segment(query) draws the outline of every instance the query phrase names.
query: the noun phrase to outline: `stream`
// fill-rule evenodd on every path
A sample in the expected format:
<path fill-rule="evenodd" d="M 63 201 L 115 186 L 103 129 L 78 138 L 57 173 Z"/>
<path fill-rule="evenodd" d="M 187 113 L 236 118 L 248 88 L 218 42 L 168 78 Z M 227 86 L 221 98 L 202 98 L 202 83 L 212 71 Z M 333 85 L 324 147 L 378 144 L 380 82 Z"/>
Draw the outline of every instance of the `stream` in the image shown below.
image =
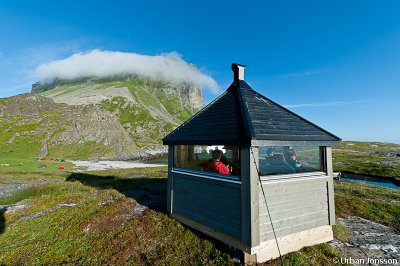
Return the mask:
<path fill-rule="evenodd" d="M 360 175 L 357 175 L 342 173 L 339 179 L 339 180 L 343 180 L 356 182 L 360 182 L 374 185 L 381 186 L 393 189 L 400 190 L 400 187 L 390 181 L 383 178 L 373 177 L 364 176 Z"/>

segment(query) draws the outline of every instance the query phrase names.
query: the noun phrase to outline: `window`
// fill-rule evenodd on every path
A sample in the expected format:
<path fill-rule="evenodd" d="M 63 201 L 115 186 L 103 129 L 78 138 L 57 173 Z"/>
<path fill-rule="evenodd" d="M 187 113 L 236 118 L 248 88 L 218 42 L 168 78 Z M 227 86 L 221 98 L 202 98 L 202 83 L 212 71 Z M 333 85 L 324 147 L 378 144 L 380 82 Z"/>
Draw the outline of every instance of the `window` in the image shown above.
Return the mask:
<path fill-rule="evenodd" d="M 305 145 L 301 146 L 281 146 L 259 147 L 259 169 L 260 175 L 269 175 L 286 174 L 308 172 L 322 171 L 323 168 L 321 164 L 320 147 L 309 145 Z"/>
<path fill-rule="evenodd" d="M 227 175 L 240 176 L 240 171 L 239 167 L 240 163 L 239 156 L 239 147 L 235 146 L 215 145 L 175 145 L 174 163 L 174 167 L 198 171 L 213 173 L 223 175 Z"/>

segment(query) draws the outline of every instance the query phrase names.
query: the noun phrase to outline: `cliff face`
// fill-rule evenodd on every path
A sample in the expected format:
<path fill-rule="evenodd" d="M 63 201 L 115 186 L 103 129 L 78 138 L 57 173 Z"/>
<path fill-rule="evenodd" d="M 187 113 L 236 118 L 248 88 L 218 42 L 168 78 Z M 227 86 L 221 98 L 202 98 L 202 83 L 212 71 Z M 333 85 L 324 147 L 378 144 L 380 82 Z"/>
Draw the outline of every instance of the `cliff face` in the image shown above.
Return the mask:
<path fill-rule="evenodd" d="M 161 138 L 185 121 L 203 106 L 203 97 L 200 89 L 186 84 L 178 85 L 129 76 L 104 79 L 91 78 L 68 81 L 58 81 L 52 84 L 34 85 L 32 90 L 41 94 L 23 94 L 8 98 L 0 99 L 0 130 L 7 132 L 0 140 L 0 148 L 13 152 L 22 152 L 28 147 L 32 156 L 52 155 L 65 158 L 84 159 L 142 159 L 161 154 L 166 152 L 166 147 L 162 146 Z"/>

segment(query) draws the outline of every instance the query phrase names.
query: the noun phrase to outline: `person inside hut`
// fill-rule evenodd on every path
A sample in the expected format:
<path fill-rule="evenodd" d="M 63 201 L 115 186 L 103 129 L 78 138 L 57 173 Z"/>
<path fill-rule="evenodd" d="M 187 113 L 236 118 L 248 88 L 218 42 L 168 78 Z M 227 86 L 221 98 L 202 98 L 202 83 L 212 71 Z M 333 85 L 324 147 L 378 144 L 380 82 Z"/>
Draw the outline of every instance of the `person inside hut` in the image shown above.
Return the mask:
<path fill-rule="evenodd" d="M 204 164 L 203 171 L 210 172 L 212 172 L 220 174 L 230 175 L 230 172 L 228 168 L 221 160 L 223 157 L 223 152 L 220 150 L 217 149 L 212 152 L 212 159 L 208 161 Z"/>
<path fill-rule="evenodd" d="M 296 169 L 301 167 L 302 165 L 298 162 L 297 158 L 297 154 L 295 150 L 292 146 L 284 146 L 283 149 L 283 155 L 286 163 L 287 163 L 291 166 L 296 170 Z"/>

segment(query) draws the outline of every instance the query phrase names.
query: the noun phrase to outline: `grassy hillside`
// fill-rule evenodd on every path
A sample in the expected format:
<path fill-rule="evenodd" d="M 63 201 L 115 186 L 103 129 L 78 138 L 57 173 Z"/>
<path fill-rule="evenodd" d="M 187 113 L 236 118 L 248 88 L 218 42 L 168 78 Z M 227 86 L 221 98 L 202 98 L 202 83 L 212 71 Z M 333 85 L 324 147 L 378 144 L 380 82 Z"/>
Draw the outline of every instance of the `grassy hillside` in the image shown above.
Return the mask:
<path fill-rule="evenodd" d="M 200 89 L 187 84 L 175 84 L 153 80 L 141 77 L 128 75 L 108 78 L 90 78 L 75 80 L 69 80 L 57 81 L 49 87 L 43 88 L 41 94 L 54 100 L 59 103 L 66 103 L 72 105 L 94 105 L 110 112 L 115 115 L 136 146 L 145 150 L 162 149 L 161 144 L 161 139 L 167 134 L 192 116 L 202 106 L 203 102 L 202 94 Z"/>
<path fill-rule="evenodd" d="M 344 141 L 338 146 L 333 148 L 333 163 L 334 171 L 339 172 L 345 172 L 359 174 L 364 174 L 385 177 L 391 178 L 400 181 L 400 145 L 387 143 L 373 142 L 364 142 Z"/>
<path fill-rule="evenodd" d="M 187 84 L 174 84 L 137 77 L 129 76 L 121 76 L 106 79 L 88 78 L 76 80 L 59 80 L 51 84 L 35 85 L 33 90 L 41 94 L 24 94 L 8 98 L 0 99 L 0 129 L 2 133 L 0 137 L 0 159 L 17 158 L 32 158 L 42 156 L 52 156 L 71 159 L 137 159 L 165 152 L 165 148 L 162 144 L 162 138 L 193 115 L 204 104 L 200 88 L 195 88 Z"/>
<path fill-rule="evenodd" d="M 117 96 L 100 102 L 101 107 L 113 113 L 118 117 L 120 122 L 129 133 L 133 140 L 140 146 L 152 144 L 160 144 L 161 139 L 179 125 L 191 117 L 198 110 L 194 108 L 186 108 L 179 94 L 166 92 L 164 89 L 169 87 L 169 84 L 161 83 L 154 83 L 150 86 L 144 86 L 145 82 L 141 80 L 133 81 L 112 81 L 101 84 L 101 88 L 120 87 L 126 87 L 137 103 L 130 102 L 125 97 Z M 162 114 L 154 112 L 154 110 L 159 110 Z M 147 132 L 147 134 L 142 133 Z"/>
<path fill-rule="evenodd" d="M 55 156 L 59 158 L 70 159 L 89 159 L 90 157 L 113 156 L 123 147 L 119 148 L 117 144 L 111 147 L 102 143 L 106 140 L 118 139 L 122 144 L 122 146 L 129 151 L 133 151 L 137 148 L 132 144 L 127 143 L 127 138 L 112 135 L 113 131 L 118 129 L 118 122 L 109 114 L 103 112 L 93 107 L 73 106 L 69 106 L 65 104 L 56 104 L 51 99 L 31 94 L 25 94 L 3 99 L 0 107 L 0 139 L 0 163 L 13 163 L 13 160 L 31 160 L 43 156 Z M 96 116 L 104 117 L 104 123 L 99 123 Z M 110 124 L 114 127 L 112 129 L 108 128 Z"/>

